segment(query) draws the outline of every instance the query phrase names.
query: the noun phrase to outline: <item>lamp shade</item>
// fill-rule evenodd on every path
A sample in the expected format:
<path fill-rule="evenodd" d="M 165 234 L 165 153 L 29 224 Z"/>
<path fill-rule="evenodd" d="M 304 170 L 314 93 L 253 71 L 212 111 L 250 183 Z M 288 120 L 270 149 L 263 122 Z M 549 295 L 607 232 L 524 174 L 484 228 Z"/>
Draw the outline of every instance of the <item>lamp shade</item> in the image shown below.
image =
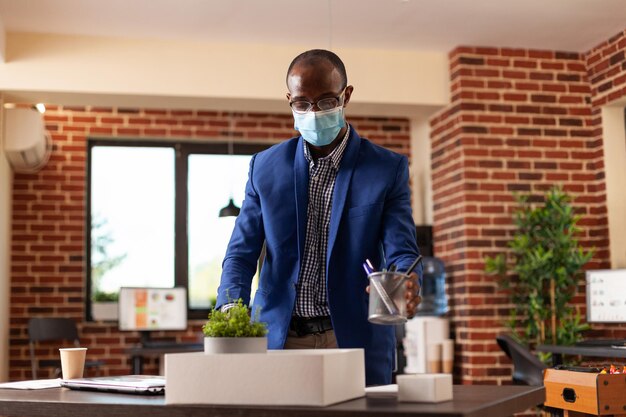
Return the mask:
<path fill-rule="evenodd" d="M 228 205 L 222 208 L 219 213 L 219 217 L 221 217 L 238 216 L 240 212 L 240 208 L 235 205 L 233 200 L 232 197 L 229 201 Z"/>

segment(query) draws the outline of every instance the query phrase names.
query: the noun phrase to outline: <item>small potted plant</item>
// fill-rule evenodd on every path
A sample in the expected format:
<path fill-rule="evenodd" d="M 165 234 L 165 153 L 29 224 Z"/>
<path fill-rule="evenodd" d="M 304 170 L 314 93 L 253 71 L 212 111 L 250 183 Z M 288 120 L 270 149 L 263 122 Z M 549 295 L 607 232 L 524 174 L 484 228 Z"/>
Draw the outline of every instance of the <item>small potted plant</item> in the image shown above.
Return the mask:
<path fill-rule="evenodd" d="M 230 353 L 259 353 L 266 352 L 267 348 L 267 330 L 266 323 L 258 322 L 258 309 L 254 320 L 250 317 L 248 309 L 243 303 L 240 298 L 231 308 L 224 312 L 219 309 L 214 309 L 210 311 L 207 322 L 202 327 L 204 337 L 204 352 L 207 354 Z"/>
<path fill-rule="evenodd" d="M 108 320 L 113 321 L 118 319 L 118 302 L 119 292 L 112 292 L 96 291 L 92 298 L 91 314 L 93 320 Z"/>

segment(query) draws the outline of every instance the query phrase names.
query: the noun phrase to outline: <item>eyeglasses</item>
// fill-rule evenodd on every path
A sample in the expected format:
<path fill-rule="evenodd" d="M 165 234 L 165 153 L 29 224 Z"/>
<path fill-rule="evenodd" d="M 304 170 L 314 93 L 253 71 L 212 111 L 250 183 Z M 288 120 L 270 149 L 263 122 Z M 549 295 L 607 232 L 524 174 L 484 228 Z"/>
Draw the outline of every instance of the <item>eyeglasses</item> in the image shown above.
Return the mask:
<path fill-rule="evenodd" d="M 345 87 L 338 97 L 332 97 L 321 99 L 314 103 L 307 101 L 301 100 L 290 102 L 289 104 L 293 111 L 297 113 L 303 114 L 309 112 L 315 105 L 321 111 L 331 110 L 340 106 L 343 105 L 345 89 Z"/>

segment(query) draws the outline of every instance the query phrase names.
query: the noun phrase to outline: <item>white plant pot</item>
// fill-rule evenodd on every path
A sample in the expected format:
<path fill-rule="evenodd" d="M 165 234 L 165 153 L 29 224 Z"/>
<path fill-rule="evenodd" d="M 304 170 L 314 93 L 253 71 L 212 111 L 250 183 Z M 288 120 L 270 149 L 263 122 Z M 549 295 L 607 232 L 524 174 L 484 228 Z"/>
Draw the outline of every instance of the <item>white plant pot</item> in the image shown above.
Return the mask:
<path fill-rule="evenodd" d="M 92 319 L 99 321 L 114 321 L 118 320 L 118 302 L 92 302 Z"/>
<path fill-rule="evenodd" d="M 204 354 L 243 353 L 263 353 L 267 351 L 267 337 L 204 337 Z"/>

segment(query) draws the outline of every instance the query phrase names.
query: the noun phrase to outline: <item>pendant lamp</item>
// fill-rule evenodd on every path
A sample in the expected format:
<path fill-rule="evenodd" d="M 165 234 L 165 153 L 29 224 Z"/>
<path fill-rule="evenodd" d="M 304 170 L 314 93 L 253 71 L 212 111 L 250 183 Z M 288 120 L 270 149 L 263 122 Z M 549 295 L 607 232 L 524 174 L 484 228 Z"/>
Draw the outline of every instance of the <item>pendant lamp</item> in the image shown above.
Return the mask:
<path fill-rule="evenodd" d="M 229 200 L 228 204 L 219 211 L 219 217 L 234 217 L 238 216 L 240 212 L 240 208 L 235 205 L 232 196 Z M 228 135 L 229 133 L 228 146 L 228 155 L 231 156 L 233 155 L 233 148 L 232 137 L 233 131 L 232 114 L 229 120 L 229 130 Z M 231 186 L 231 194 L 232 192 L 232 184 Z"/>
<path fill-rule="evenodd" d="M 221 217 L 238 216 L 240 212 L 240 208 L 235 205 L 233 200 L 234 199 L 230 198 L 228 205 L 219 210 L 219 217 Z"/>

